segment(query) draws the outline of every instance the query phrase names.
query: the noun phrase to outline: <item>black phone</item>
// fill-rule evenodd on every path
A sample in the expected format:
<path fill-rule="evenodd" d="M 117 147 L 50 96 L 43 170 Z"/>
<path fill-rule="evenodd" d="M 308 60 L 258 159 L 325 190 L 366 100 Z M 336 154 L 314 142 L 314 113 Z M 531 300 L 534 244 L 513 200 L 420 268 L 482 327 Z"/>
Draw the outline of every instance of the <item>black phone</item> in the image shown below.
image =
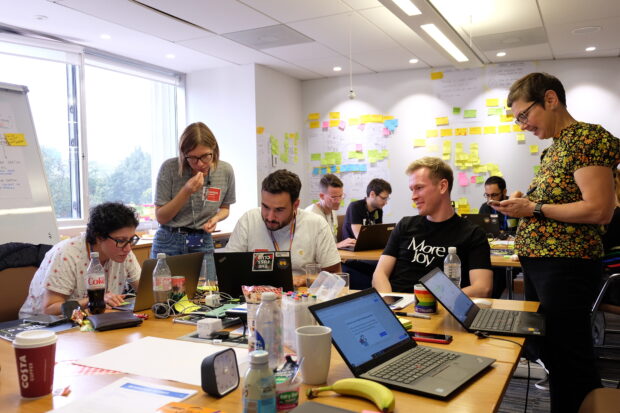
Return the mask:
<path fill-rule="evenodd" d="M 66 317 L 58 315 L 38 314 L 40 315 L 36 315 L 28 317 L 23 320 L 26 323 L 37 324 L 45 326 L 52 326 L 60 324 L 69 321 Z"/>
<path fill-rule="evenodd" d="M 417 342 L 427 342 L 443 344 L 448 344 L 453 340 L 451 335 L 431 333 L 427 333 L 411 331 L 408 331 L 409 335 Z"/>

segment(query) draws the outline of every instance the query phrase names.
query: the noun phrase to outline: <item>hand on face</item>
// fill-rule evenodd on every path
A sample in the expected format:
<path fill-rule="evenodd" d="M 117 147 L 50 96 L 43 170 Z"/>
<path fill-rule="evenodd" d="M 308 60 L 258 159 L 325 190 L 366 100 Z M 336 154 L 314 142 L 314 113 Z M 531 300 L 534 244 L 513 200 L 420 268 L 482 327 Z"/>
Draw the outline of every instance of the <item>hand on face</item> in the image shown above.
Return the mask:
<path fill-rule="evenodd" d="M 204 174 L 201 172 L 197 172 L 194 176 L 187 181 L 184 186 L 185 189 L 190 195 L 198 191 L 203 187 L 204 183 Z"/>

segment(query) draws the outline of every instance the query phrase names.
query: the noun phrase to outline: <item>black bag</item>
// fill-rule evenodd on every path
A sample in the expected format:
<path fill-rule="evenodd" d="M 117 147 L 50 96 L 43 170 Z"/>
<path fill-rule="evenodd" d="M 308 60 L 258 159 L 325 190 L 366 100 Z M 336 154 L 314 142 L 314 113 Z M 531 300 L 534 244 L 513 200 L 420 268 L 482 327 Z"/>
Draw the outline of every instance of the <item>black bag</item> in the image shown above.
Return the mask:
<path fill-rule="evenodd" d="M 87 318 L 92 324 L 95 331 L 104 331 L 137 326 L 142 323 L 142 319 L 134 315 L 130 312 L 121 311 L 119 312 L 110 312 L 88 316 Z"/>

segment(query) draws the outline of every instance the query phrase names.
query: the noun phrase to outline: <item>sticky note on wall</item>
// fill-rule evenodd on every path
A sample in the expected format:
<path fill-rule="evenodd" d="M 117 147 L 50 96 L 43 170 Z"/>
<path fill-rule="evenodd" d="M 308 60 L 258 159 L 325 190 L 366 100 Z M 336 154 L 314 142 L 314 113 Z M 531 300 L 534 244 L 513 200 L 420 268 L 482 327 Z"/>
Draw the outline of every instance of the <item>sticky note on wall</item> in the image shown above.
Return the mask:
<path fill-rule="evenodd" d="M 11 146 L 27 146 L 27 142 L 23 133 L 5 133 L 4 136 L 8 145 Z"/>
<path fill-rule="evenodd" d="M 441 126 L 448 125 L 449 121 L 448 117 L 438 117 L 434 120 L 436 120 L 436 126 Z"/>
<path fill-rule="evenodd" d="M 430 75 L 431 80 L 437 80 L 442 79 L 444 75 L 443 72 L 431 72 Z"/>

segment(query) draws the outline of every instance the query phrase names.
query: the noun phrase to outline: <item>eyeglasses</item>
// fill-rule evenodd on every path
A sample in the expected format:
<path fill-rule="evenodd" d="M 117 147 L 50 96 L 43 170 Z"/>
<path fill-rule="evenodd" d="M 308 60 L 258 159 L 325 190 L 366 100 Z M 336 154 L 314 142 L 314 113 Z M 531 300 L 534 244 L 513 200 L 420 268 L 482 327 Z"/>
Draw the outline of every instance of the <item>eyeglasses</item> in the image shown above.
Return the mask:
<path fill-rule="evenodd" d="M 206 153 L 200 156 L 185 156 L 185 159 L 189 162 L 195 164 L 200 160 L 203 164 L 209 162 L 213 157 L 213 152 L 209 152 L 211 153 Z"/>
<path fill-rule="evenodd" d="M 497 197 L 501 195 L 501 193 L 492 193 L 490 194 L 484 193 L 484 197 L 488 199 L 488 198 L 492 198 Z"/>
<path fill-rule="evenodd" d="M 134 246 L 139 242 L 140 238 L 136 235 L 127 240 L 113 238 L 108 235 L 108 236 L 105 237 L 112 240 L 116 242 L 115 243 L 117 248 L 124 248 L 128 245 Z"/>
<path fill-rule="evenodd" d="M 390 198 L 389 196 L 385 197 L 381 195 L 377 195 L 378 197 L 387 202 L 388 200 L 389 202 Z"/>
<path fill-rule="evenodd" d="M 334 201 L 338 201 L 343 199 L 344 197 L 345 199 L 345 194 L 332 196 L 326 194 L 325 196 L 329 198 Z"/>
<path fill-rule="evenodd" d="M 516 125 L 522 126 L 528 123 L 528 115 L 529 111 L 539 102 L 533 102 L 529 107 L 520 113 L 514 121 Z"/>

